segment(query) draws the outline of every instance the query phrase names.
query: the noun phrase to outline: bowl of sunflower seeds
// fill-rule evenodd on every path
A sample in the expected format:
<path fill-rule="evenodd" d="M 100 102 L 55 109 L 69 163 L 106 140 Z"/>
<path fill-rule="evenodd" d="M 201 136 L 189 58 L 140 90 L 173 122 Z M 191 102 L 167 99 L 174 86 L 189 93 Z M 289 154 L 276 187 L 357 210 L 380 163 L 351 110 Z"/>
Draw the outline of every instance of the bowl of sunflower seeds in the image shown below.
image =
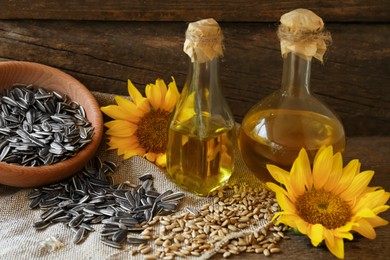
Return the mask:
<path fill-rule="evenodd" d="M 86 87 L 73 77 L 57 69 L 37 63 L 14 61 L 0 62 L 0 184 L 18 187 L 36 187 L 61 181 L 73 175 L 83 168 L 96 153 L 103 135 L 103 119 L 98 102 L 93 95 Z"/>

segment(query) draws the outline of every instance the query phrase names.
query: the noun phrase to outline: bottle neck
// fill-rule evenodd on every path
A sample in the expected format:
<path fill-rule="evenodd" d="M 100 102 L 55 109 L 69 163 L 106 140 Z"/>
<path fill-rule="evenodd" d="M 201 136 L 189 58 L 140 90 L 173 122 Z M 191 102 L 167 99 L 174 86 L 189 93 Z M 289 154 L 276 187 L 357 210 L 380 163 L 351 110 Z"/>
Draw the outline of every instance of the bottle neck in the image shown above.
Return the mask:
<path fill-rule="evenodd" d="M 298 96 L 308 94 L 310 94 L 310 79 L 311 65 L 311 61 L 295 53 L 291 52 L 284 57 L 283 62 L 282 90 L 285 93 L 289 95 Z"/>
<path fill-rule="evenodd" d="M 204 62 L 205 63 L 200 63 L 196 60 L 190 64 L 190 70 L 189 77 L 187 81 L 188 87 L 190 92 L 194 91 L 198 92 L 202 92 L 206 89 L 212 90 L 219 88 L 219 58 L 215 58 L 210 61 Z"/>

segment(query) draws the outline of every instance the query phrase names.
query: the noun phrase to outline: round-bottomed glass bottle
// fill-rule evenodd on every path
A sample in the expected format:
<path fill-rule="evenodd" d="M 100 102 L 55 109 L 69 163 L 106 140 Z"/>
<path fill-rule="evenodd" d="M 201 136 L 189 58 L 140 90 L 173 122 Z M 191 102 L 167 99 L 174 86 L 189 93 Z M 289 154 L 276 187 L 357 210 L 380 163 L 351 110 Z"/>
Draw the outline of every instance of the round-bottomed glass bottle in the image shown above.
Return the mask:
<path fill-rule="evenodd" d="M 189 24 L 186 34 L 186 41 L 184 45 L 184 51 L 190 56 L 191 60 L 189 72 L 179 100 L 170 121 L 168 132 L 167 151 L 167 171 L 173 182 L 184 189 L 201 196 L 206 196 L 212 191 L 222 186 L 229 180 L 234 168 L 234 154 L 236 139 L 235 121 L 226 101 L 221 92 L 218 68 L 219 57 L 223 55 L 222 46 L 223 35 L 218 24 L 214 19 L 206 19 Z"/>
<path fill-rule="evenodd" d="M 342 124 L 334 112 L 310 92 L 310 81 L 311 61 L 313 56 L 322 61 L 322 57 L 326 49 L 326 42 L 331 40 L 329 33 L 324 32 L 322 19 L 309 10 L 303 9 L 298 9 L 282 16 L 278 34 L 281 41 L 283 60 L 283 71 L 281 88 L 252 107 L 243 119 L 239 137 L 239 145 L 242 156 L 249 169 L 262 181 L 271 181 L 272 179 L 266 168 L 266 164 L 274 164 L 289 171 L 301 148 L 305 148 L 312 161 L 316 153 L 322 145 L 332 145 L 335 152 L 343 152 L 345 148 L 345 132 Z"/>

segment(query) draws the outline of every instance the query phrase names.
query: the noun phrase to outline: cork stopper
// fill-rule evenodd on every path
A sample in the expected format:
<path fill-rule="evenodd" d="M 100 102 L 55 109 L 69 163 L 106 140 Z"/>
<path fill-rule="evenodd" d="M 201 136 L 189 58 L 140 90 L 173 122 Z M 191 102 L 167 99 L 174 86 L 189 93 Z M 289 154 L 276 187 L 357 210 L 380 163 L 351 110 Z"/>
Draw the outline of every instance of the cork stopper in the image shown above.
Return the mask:
<path fill-rule="evenodd" d="M 282 57 L 283 56 L 290 52 L 294 52 L 300 54 L 310 60 L 314 57 L 323 62 L 323 56 L 327 50 L 327 46 L 331 44 L 332 40 L 329 32 L 325 31 L 323 20 L 313 12 L 307 9 L 297 9 L 281 16 L 280 20 L 281 24 L 278 30 L 278 36 L 280 40 Z"/>
<path fill-rule="evenodd" d="M 211 60 L 217 57 L 223 56 L 223 35 L 220 27 L 214 19 L 210 18 L 191 23 L 190 23 L 186 32 L 186 38 L 183 49 L 186 54 L 190 57 L 192 62 L 194 62 L 196 58 L 199 63 L 203 63 Z"/>

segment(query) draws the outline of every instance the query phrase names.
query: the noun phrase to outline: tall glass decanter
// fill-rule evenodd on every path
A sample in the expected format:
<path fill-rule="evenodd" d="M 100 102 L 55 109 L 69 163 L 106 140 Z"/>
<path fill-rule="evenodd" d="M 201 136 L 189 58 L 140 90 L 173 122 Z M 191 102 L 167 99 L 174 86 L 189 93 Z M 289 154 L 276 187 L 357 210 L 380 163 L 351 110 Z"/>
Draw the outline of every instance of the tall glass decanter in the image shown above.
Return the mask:
<path fill-rule="evenodd" d="M 219 188 L 229 180 L 234 168 L 234 154 L 236 139 L 235 121 L 226 101 L 221 92 L 218 68 L 219 57 L 223 55 L 222 46 L 223 35 L 218 24 L 214 19 L 207 19 L 189 24 L 186 34 L 186 39 L 183 50 L 192 58 L 187 79 L 180 98 L 170 121 L 168 132 L 167 153 L 167 171 L 173 181 L 182 188 L 201 196 L 206 196 L 212 191 Z"/>
<path fill-rule="evenodd" d="M 303 9 L 298 9 L 282 16 L 278 34 L 280 39 L 283 59 L 283 71 L 281 88 L 252 107 L 243 119 L 239 137 L 239 145 L 241 153 L 246 164 L 255 175 L 262 181 L 268 181 L 273 180 L 266 168 L 266 164 L 273 164 L 290 171 L 293 162 L 302 148 L 306 149 L 312 161 L 316 153 L 322 145 L 333 145 L 335 152 L 343 152 L 345 148 L 345 135 L 343 125 L 334 112 L 312 94 L 310 90 L 310 74 L 312 56 L 322 61 L 322 56 L 325 52 L 327 42 L 331 41 L 330 34 L 324 31 L 322 19 L 309 10 Z"/>

